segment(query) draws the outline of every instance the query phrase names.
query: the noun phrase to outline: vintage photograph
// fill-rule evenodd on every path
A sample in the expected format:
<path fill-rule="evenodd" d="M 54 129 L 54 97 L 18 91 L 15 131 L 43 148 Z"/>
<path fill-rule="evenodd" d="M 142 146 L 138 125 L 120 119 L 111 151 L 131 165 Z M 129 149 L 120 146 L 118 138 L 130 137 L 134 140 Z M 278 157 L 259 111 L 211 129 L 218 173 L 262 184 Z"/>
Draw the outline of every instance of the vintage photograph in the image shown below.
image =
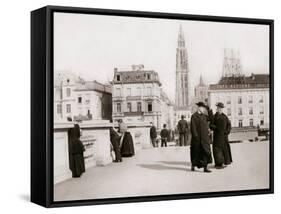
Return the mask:
<path fill-rule="evenodd" d="M 270 32 L 269 25 L 223 22 L 102 15 L 75 13 L 54 12 L 53 25 L 54 60 L 53 99 L 53 181 L 53 197 L 55 202 L 64 201 L 150 196 L 266 189 L 270 187 Z"/>

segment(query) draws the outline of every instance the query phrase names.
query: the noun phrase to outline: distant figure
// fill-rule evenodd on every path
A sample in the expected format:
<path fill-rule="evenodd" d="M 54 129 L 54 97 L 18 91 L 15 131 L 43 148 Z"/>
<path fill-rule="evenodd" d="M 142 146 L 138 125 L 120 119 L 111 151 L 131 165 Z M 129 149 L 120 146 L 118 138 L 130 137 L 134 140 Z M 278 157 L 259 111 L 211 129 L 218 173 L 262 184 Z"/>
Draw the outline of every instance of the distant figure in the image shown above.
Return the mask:
<path fill-rule="evenodd" d="M 178 129 L 179 128 L 175 127 L 174 134 L 174 139 L 176 143 L 176 146 L 179 146 L 179 134 Z"/>
<path fill-rule="evenodd" d="M 85 149 L 81 141 L 80 140 L 80 128 L 78 124 L 75 124 L 74 127 L 69 130 L 69 138 L 70 160 L 70 168 L 72 172 L 72 177 L 80 177 L 85 171 L 85 165 L 83 151 L 84 153 Z"/>
<path fill-rule="evenodd" d="M 115 154 L 115 158 L 114 162 L 122 162 L 122 159 L 120 147 L 119 141 L 120 143 L 120 137 L 116 131 L 115 131 L 113 127 L 110 127 L 110 140 Z"/>
<path fill-rule="evenodd" d="M 217 111 L 215 115 L 213 117 L 210 124 L 210 128 L 214 131 L 213 140 L 213 153 L 215 164 L 216 169 L 221 169 L 225 167 L 222 165 L 227 165 L 231 164 L 232 160 L 231 150 L 230 145 L 228 139 L 228 135 L 230 134 L 231 128 L 231 124 L 228 118 L 222 111 L 224 107 L 223 103 L 219 102 L 216 106 L 217 106 Z"/>
<path fill-rule="evenodd" d="M 167 146 L 167 142 L 169 134 L 168 130 L 166 128 L 166 123 L 165 125 L 164 123 L 163 128 L 160 133 L 161 139 L 161 147 L 165 146 L 166 148 Z"/>
<path fill-rule="evenodd" d="M 151 124 L 150 132 L 150 136 L 151 142 L 153 147 L 157 147 L 157 139 L 156 141 L 157 137 L 157 132 L 156 128 L 151 121 L 150 126 Z"/>
<path fill-rule="evenodd" d="M 211 172 L 207 167 L 209 163 L 212 163 L 212 158 L 209 137 L 209 123 L 208 125 L 209 118 L 209 114 L 205 114 L 203 113 L 207 110 L 209 113 L 209 107 L 207 106 L 202 102 L 199 102 L 195 104 L 197 104 L 198 108 L 197 112 L 194 113 L 191 118 L 191 133 L 192 135 L 190 151 L 191 161 L 192 167 L 191 165 L 191 170 L 195 172 L 195 167 L 201 168 L 203 167 L 204 168 L 204 172 L 208 173 Z"/>
<path fill-rule="evenodd" d="M 179 145 L 182 146 L 187 145 L 188 131 L 188 124 L 186 120 L 185 121 L 185 117 L 183 114 L 181 117 L 181 120 L 179 121 L 177 126 L 179 134 Z"/>
<path fill-rule="evenodd" d="M 121 154 L 122 157 L 130 157 L 134 155 L 135 154 L 134 147 L 133 139 L 130 133 L 130 132 L 127 131 L 127 125 L 122 120 L 119 120 L 119 131 L 121 134 L 120 146 Z"/>

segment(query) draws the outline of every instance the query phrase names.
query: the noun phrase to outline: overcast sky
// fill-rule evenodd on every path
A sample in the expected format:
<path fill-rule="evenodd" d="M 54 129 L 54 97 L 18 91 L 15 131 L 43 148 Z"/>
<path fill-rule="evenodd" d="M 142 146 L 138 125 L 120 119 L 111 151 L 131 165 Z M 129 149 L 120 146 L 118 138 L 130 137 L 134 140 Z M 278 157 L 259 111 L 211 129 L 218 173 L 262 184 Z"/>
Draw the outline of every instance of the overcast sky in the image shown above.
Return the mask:
<path fill-rule="evenodd" d="M 242 72 L 246 75 L 253 73 L 269 73 L 269 27 L 264 25 L 223 23 L 191 21 L 124 17 L 93 15 L 62 13 L 55 13 L 54 20 L 54 68 L 55 72 L 61 72 L 65 71 L 72 72 L 82 77 L 87 80 L 96 80 L 104 83 L 112 80 L 115 66 L 120 70 L 130 70 L 132 64 L 144 64 L 145 69 L 152 69 L 159 73 L 160 80 L 166 93 L 174 102 L 175 84 L 176 50 L 179 27 L 181 24 L 185 36 L 190 72 L 190 81 L 192 89 L 198 83 L 201 72 L 206 83 L 216 83 L 221 76 L 222 70 L 223 56 L 224 48 L 230 48 L 240 52 L 240 57 L 242 64 Z"/>

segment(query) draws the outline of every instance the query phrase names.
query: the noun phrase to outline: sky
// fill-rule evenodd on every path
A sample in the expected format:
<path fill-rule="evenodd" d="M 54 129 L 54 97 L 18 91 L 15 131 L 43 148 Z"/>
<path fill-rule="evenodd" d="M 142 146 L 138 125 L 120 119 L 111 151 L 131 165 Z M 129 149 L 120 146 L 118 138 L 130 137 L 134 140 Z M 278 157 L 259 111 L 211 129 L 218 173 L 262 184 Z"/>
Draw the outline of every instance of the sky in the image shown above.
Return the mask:
<path fill-rule="evenodd" d="M 199 82 L 199 78 L 201 74 L 205 83 L 209 84 L 218 82 L 222 74 L 222 69 L 224 49 L 232 49 L 239 52 L 242 68 L 242 73 L 246 75 L 253 73 L 269 73 L 269 27 L 265 25 L 211 22 L 180 20 L 173 20 L 145 18 L 110 16 L 81 14 L 61 13 L 55 13 L 54 18 L 54 72 L 71 72 L 87 80 L 96 80 L 103 83 L 113 80 L 114 66 L 120 70 L 131 70 L 131 65 L 136 64 L 143 64 L 145 69 L 157 71 L 164 90 L 172 101 L 174 101 L 175 95 L 175 78 L 177 40 L 180 24 L 184 32 L 187 51 L 188 55 L 190 82 L 192 90 Z"/>

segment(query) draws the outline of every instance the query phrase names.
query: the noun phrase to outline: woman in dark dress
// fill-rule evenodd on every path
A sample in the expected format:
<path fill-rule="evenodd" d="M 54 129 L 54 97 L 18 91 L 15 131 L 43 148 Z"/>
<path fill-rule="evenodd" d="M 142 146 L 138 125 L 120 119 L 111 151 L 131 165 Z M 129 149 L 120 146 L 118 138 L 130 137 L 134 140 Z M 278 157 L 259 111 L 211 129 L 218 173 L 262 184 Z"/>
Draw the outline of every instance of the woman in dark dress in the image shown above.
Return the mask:
<path fill-rule="evenodd" d="M 121 152 L 122 157 L 131 157 L 135 154 L 133 140 L 132 135 L 127 131 L 127 127 L 125 123 L 121 120 L 119 122 L 119 131 L 122 135 L 120 142 L 120 146 Z"/>
<path fill-rule="evenodd" d="M 133 140 L 132 136 L 130 132 L 126 131 L 124 134 L 123 143 L 122 141 L 121 149 L 121 153 L 122 157 L 130 157 L 134 156 L 135 153 L 134 148 Z"/>
<path fill-rule="evenodd" d="M 85 149 L 81 141 L 80 140 L 80 128 L 78 124 L 75 124 L 73 129 L 72 127 L 69 132 L 69 139 L 70 147 L 69 145 L 70 153 L 70 168 L 72 172 L 72 177 L 80 177 L 85 171 L 85 166 L 84 157 L 83 152 L 84 154 Z"/>

